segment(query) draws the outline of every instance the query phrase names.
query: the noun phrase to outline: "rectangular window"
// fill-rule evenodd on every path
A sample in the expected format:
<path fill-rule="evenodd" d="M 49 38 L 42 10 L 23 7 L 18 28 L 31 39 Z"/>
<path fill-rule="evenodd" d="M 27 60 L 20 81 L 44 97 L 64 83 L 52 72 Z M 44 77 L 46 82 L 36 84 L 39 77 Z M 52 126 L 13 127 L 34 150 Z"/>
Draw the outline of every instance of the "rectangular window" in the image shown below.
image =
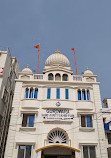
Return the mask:
<path fill-rule="evenodd" d="M 65 89 L 65 99 L 69 99 L 69 96 L 68 89 Z"/>
<path fill-rule="evenodd" d="M 81 100 L 81 92 L 82 91 L 78 90 L 78 100 Z"/>
<path fill-rule="evenodd" d="M 34 127 L 34 119 L 35 115 L 33 114 L 23 114 L 23 116 L 22 127 Z"/>
<path fill-rule="evenodd" d="M 56 90 L 56 99 L 60 99 L 60 89 L 58 87 Z"/>
<path fill-rule="evenodd" d="M 81 127 L 92 127 L 92 116 L 88 116 L 82 115 L 81 118 Z"/>
<path fill-rule="evenodd" d="M 47 99 L 50 99 L 51 89 L 49 87 L 47 90 Z"/>
<path fill-rule="evenodd" d="M 18 158 L 31 158 L 31 150 L 32 146 L 25 146 L 21 145 L 23 146 L 19 146 L 18 153 Z"/>
<path fill-rule="evenodd" d="M 111 133 L 107 133 L 108 143 L 109 144 L 111 144 Z"/>
<path fill-rule="evenodd" d="M 83 146 L 83 158 L 96 158 L 95 146 Z"/>

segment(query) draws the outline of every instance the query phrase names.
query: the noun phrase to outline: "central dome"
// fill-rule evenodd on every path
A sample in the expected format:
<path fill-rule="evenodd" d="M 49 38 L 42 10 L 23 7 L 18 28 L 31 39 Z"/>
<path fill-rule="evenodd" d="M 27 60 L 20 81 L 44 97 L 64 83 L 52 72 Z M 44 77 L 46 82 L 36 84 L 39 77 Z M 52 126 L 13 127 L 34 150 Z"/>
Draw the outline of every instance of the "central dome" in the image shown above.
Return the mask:
<path fill-rule="evenodd" d="M 60 53 L 61 52 L 57 49 L 54 54 L 50 55 L 46 60 L 45 66 L 59 65 L 66 67 L 69 67 L 70 65 L 70 63 L 67 57 Z"/>

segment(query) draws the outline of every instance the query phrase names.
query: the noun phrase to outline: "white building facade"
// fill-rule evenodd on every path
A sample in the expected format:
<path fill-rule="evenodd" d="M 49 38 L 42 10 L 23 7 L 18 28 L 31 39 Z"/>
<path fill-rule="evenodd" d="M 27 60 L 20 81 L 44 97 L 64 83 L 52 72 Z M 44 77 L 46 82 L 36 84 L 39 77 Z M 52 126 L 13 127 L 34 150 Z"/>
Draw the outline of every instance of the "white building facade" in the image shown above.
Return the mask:
<path fill-rule="evenodd" d="M 68 59 L 56 49 L 56 52 L 47 58 L 43 72 L 43 74 L 35 75 L 28 67 L 24 69 L 19 73 L 19 77 L 16 81 L 15 94 L 14 92 L 13 109 L 11 115 L 10 127 L 9 130 L 5 153 L 5 158 L 108 158 L 104 128 L 101 108 L 102 109 L 100 93 L 99 84 L 96 80 L 96 76 L 91 71 L 87 69 L 82 75 L 74 75 L 70 67 L 70 63 Z"/>
<path fill-rule="evenodd" d="M 7 48 L 0 47 L 0 158 L 3 158 L 4 156 L 4 154 L 6 142 L 8 130 L 10 118 L 10 114 L 12 109 L 12 102 L 14 94 L 15 84 L 15 79 L 18 78 L 18 74 L 19 68 L 18 63 L 16 58 L 11 56 L 9 52 L 9 49 Z"/>

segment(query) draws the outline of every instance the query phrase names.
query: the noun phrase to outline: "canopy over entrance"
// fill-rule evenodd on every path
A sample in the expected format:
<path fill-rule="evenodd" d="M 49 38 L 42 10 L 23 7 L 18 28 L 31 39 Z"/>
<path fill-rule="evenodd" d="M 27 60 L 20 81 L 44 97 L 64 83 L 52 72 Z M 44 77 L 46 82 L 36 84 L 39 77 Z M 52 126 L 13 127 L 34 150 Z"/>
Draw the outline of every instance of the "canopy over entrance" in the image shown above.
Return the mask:
<path fill-rule="evenodd" d="M 59 145 L 55 144 L 57 145 L 51 145 L 40 148 L 35 151 L 38 152 L 41 150 L 47 149 L 48 148 L 59 147 L 69 149 L 73 151 L 81 152 L 80 151 L 80 150 L 75 148 L 63 145 Z"/>

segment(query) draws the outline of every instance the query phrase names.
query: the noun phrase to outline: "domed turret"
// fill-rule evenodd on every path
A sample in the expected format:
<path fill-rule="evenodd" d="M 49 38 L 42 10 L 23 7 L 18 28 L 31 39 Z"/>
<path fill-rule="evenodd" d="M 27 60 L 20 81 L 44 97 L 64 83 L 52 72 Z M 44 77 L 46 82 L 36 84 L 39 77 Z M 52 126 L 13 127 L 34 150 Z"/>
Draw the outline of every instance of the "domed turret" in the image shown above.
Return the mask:
<path fill-rule="evenodd" d="M 63 55 L 63 53 L 62 55 L 58 49 L 57 49 L 54 54 L 53 54 L 48 57 L 46 61 L 45 66 L 49 66 L 58 65 L 68 67 L 70 66 L 70 63 L 66 56 Z"/>
<path fill-rule="evenodd" d="M 22 70 L 22 73 L 31 74 L 32 74 L 32 72 L 30 68 L 29 69 L 29 65 L 27 65 L 27 67 Z"/>
<path fill-rule="evenodd" d="M 54 71 L 63 71 L 68 73 L 73 74 L 72 69 L 71 71 L 70 63 L 67 57 L 60 53 L 61 52 L 57 49 L 54 54 L 50 55 L 46 60 L 44 70 L 43 68 L 43 73 Z"/>
<path fill-rule="evenodd" d="M 83 74 L 86 75 L 92 76 L 93 74 L 94 73 L 87 68 L 89 67 L 87 67 Z"/>

